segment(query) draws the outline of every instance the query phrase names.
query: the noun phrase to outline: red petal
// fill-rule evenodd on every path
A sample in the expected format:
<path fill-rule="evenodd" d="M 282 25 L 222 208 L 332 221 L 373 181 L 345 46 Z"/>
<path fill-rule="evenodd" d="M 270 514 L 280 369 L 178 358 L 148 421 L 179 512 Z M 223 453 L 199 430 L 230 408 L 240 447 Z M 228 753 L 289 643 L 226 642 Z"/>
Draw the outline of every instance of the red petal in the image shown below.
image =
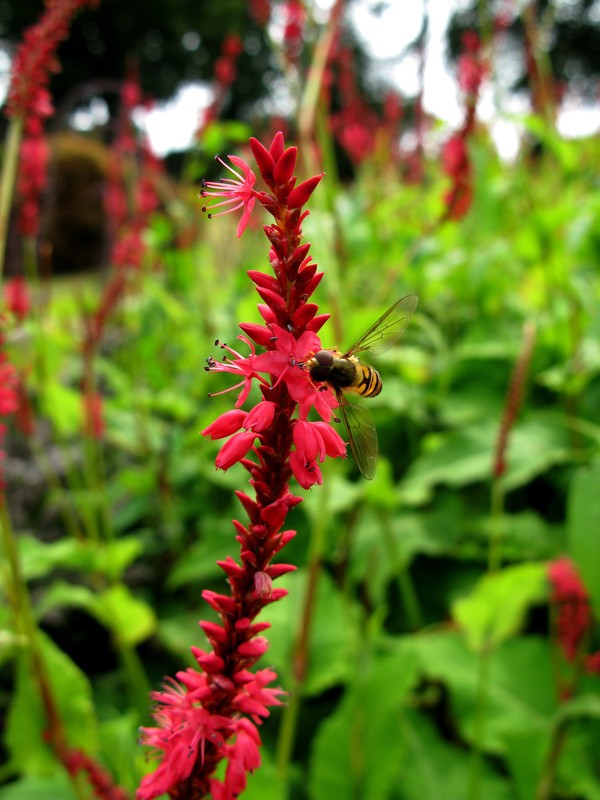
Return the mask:
<path fill-rule="evenodd" d="M 301 208 L 308 200 L 325 173 L 321 173 L 321 174 L 308 179 L 297 186 L 291 191 L 287 202 L 288 208 L 292 209 Z"/>

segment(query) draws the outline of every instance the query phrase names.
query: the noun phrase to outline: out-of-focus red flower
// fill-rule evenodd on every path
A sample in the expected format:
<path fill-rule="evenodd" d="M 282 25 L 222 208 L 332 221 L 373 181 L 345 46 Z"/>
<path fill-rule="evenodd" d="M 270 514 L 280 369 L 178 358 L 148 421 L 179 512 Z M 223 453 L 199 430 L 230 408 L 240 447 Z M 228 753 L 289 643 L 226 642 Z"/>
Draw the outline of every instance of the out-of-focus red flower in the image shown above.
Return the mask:
<path fill-rule="evenodd" d="M 266 27 L 270 19 L 271 13 L 271 0 L 249 0 L 248 6 L 251 15 L 261 27 Z"/>
<path fill-rule="evenodd" d="M 471 162 L 468 149 L 468 142 L 474 130 L 476 109 L 480 88 L 485 72 L 485 66 L 481 52 L 481 44 L 478 34 L 473 31 L 466 31 L 462 38 L 463 51 L 458 61 L 458 83 L 463 93 L 466 107 L 464 121 L 459 131 L 453 134 L 443 147 L 442 160 L 444 170 L 452 180 L 451 188 L 444 195 L 445 212 L 444 219 L 458 220 L 465 216 L 471 207 L 474 193 L 474 185 Z"/>
<path fill-rule="evenodd" d="M 7 416 L 15 412 L 18 407 L 18 398 L 17 391 L 18 377 L 14 366 L 9 362 L 5 360 L 5 356 L 0 355 L 0 394 L 0 416 Z"/>
<path fill-rule="evenodd" d="M 42 193 L 46 184 L 49 149 L 46 139 L 42 134 L 38 136 L 26 136 L 21 143 L 17 187 L 20 201 L 18 223 L 21 234 L 25 236 L 36 236 L 39 231 L 40 223 L 40 208 Z"/>
<path fill-rule="evenodd" d="M 79 749 L 71 749 L 59 754 L 69 773 L 74 776 L 80 773 L 84 773 L 96 800 L 128 800 L 129 795 L 124 789 L 114 784 L 111 777 L 107 771 L 91 757 Z"/>
<path fill-rule="evenodd" d="M 557 632 L 558 640 L 567 660 L 571 662 L 575 661 L 582 643 L 591 623 L 591 611 L 587 592 L 577 570 L 571 560 L 566 557 L 562 557 L 550 563 L 548 570 L 548 578 L 552 588 L 551 601 L 557 608 Z"/>
<path fill-rule="evenodd" d="M 102 395 L 94 391 L 88 391 L 83 393 L 84 411 L 84 421 L 86 434 L 96 440 L 102 440 L 104 436 L 105 430 L 103 411 L 103 400 Z"/>
<path fill-rule="evenodd" d="M 31 302 L 28 288 L 26 280 L 21 275 L 7 280 L 4 286 L 4 297 L 7 309 L 20 321 L 23 321 L 29 313 Z"/>
<path fill-rule="evenodd" d="M 6 425 L 1 419 L 17 412 L 19 406 L 18 389 L 18 375 L 13 365 L 6 360 L 6 356 L 2 350 L 3 340 L 1 333 L 0 334 L 0 502 L 3 502 L 3 493 L 5 488 L 4 475 L 4 463 L 5 453 L 3 447 L 4 438 L 6 430 Z"/>
<path fill-rule="evenodd" d="M 60 65 L 54 54 L 60 42 L 67 38 L 71 18 L 83 7 L 95 5 L 94 0 L 54 0 L 46 4 L 46 9 L 38 22 L 25 31 L 22 42 L 15 54 L 11 68 L 11 79 L 8 93 L 6 111 L 8 116 L 20 115 L 26 120 L 31 117 L 45 118 L 52 114 L 53 108 L 47 87 L 50 75 L 60 70 Z"/>
<path fill-rule="evenodd" d="M 460 135 L 456 134 L 449 139 L 444 145 L 442 151 L 442 162 L 445 173 L 450 176 L 456 178 L 463 174 L 468 165 L 468 157 L 467 146 L 464 140 Z"/>

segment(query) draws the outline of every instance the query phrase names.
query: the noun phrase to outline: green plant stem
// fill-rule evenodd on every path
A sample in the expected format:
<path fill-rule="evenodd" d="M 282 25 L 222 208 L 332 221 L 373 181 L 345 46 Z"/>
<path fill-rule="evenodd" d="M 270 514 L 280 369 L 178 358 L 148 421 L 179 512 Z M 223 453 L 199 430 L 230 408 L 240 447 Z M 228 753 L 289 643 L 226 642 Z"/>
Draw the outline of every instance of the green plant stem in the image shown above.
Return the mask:
<path fill-rule="evenodd" d="M 11 118 L 7 129 L 0 176 L 0 280 L 1 282 L 6 252 L 7 235 L 19 157 L 19 150 L 23 129 L 23 117 L 19 115 Z"/>
<path fill-rule="evenodd" d="M 136 649 L 132 646 L 122 642 L 118 636 L 113 631 L 113 642 L 125 674 L 125 685 L 131 702 L 137 711 L 140 720 L 145 723 L 148 719 L 150 711 L 149 702 L 151 687 L 145 671 Z"/>
<path fill-rule="evenodd" d="M 310 635 L 315 608 L 318 583 L 321 570 L 326 538 L 326 514 L 321 513 L 313 516 L 310 545 L 308 572 L 300 625 L 292 660 L 293 670 L 291 694 L 290 699 L 282 714 L 282 721 L 277 744 L 276 761 L 280 782 L 289 789 L 289 768 L 295 740 L 303 686 L 307 675 L 309 659 Z M 327 482 L 323 484 L 322 508 L 327 506 Z"/>
<path fill-rule="evenodd" d="M 500 478 L 493 477 L 491 487 L 491 532 L 488 551 L 488 572 L 496 572 L 501 568 L 502 559 L 503 529 L 504 503 L 504 489 Z"/>
<path fill-rule="evenodd" d="M 480 795 L 483 744 L 484 740 L 491 660 L 491 649 L 486 645 L 479 654 L 478 665 L 478 675 L 475 720 L 473 734 L 473 741 L 470 758 L 469 773 L 469 780 L 467 794 L 467 800 L 477 800 Z"/>
<path fill-rule="evenodd" d="M 566 741 L 567 731 L 567 720 L 560 720 L 554 727 L 548 755 L 542 771 L 538 785 L 536 789 L 535 800 L 552 800 L 554 782 L 556 771 L 560 756 Z"/>
<path fill-rule="evenodd" d="M 478 663 L 478 677 L 475 718 L 469 774 L 469 782 L 467 800 L 475 800 L 479 797 L 482 761 L 482 751 L 485 734 L 486 716 L 489 688 L 491 661 L 493 653 L 489 645 L 485 645 L 479 654 Z M 504 500 L 504 491 L 501 479 L 493 476 L 491 488 L 491 520 L 492 528 L 488 552 L 488 573 L 493 573 L 500 569 L 502 560 Z"/>

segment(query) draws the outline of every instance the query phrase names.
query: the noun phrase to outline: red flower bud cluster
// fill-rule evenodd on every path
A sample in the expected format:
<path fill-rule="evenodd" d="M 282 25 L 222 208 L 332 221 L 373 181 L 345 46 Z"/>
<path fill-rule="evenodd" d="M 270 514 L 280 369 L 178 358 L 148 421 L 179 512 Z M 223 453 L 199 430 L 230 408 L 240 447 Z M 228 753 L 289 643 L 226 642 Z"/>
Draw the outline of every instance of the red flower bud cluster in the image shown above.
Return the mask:
<path fill-rule="evenodd" d="M 57 0 L 48 4 L 39 22 L 27 29 L 13 59 L 6 108 L 6 116 L 22 118 L 24 126 L 24 138 L 21 145 L 19 171 L 17 186 L 21 202 L 19 224 L 20 232 L 26 236 L 36 236 L 39 230 L 39 212 L 42 191 L 46 184 L 47 166 L 49 155 L 48 146 L 44 136 L 44 120 L 52 115 L 54 111 L 48 87 L 50 76 L 60 70 L 60 65 L 56 57 L 56 50 L 61 41 L 67 38 L 71 19 L 83 6 L 92 5 L 93 0 Z"/>
<path fill-rule="evenodd" d="M 114 784 L 111 777 L 101 765 L 80 749 L 70 749 L 61 757 L 69 773 L 74 776 L 84 772 L 94 796 L 98 800 L 129 800 L 129 795 L 124 789 Z"/>
<path fill-rule="evenodd" d="M 11 70 L 11 80 L 8 92 L 6 112 L 8 116 L 22 116 L 26 121 L 34 118 L 41 119 L 51 116 L 53 109 L 50 94 L 47 88 L 51 74 L 60 71 L 60 65 L 55 54 L 59 43 L 68 37 L 70 20 L 82 7 L 95 5 L 95 0 L 55 0 L 46 4 L 46 9 L 39 22 L 27 29 L 24 34 L 22 43 L 16 51 Z"/>
<path fill-rule="evenodd" d="M 593 623 L 591 607 L 587 590 L 575 566 L 568 557 L 560 557 L 548 565 L 548 577 L 552 590 L 550 600 L 556 611 L 556 637 L 565 658 L 570 663 L 579 662 L 585 671 L 590 674 L 600 674 L 600 651 L 590 654 L 585 653 L 588 644 Z"/>
<path fill-rule="evenodd" d="M 319 465 L 326 456 L 343 456 L 346 446 L 329 423 L 337 400 L 329 389 L 320 390 L 312 382 L 304 363 L 321 345 L 316 333 L 327 319 L 309 299 L 322 277 L 308 254 L 310 244 L 303 244 L 301 225 L 308 212 L 302 209 L 321 179 L 319 174 L 297 185 L 294 173 L 297 155 L 296 147 L 285 147 L 283 135 L 278 132 L 268 148 L 253 138 L 249 143 L 267 191 L 256 190 L 256 175 L 243 159 L 230 155 L 232 178 L 205 184 L 202 194 L 214 208 L 226 206 L 225 212 L 241 209 L 240 236 L 257 201 L 275 218 L 264 230 L 270 244 L 269 260 L 273 275 L 253 270 L 248 273 L 262 301 L 258 307 L 264 323 L 241 323 L 241 340 L 250 352 L 245 356 L 225 344 L 215 343 L 226 354 L 222 362 L 209 357 L 207 371 L 229 373 L 237 379 L 232 389 L 240 389 L 235 408 L 225 412 L 202 432 L 209 438 L 227 438 L 217 457 L 217 468 L 228 469 L 239 461 L 249 473 L 252 495 L 236 491 L 248 521 L 232 521 L 240 548 L 239 560 L 230 557 L 218 562 L 228 578 L 229 594 L 203 591 L 203 597 L 221 618 L 218 623 L 200 622 L 211 648 L 204 650 L 192 648 L 198 667 L 180 673 L 155 695 L 155 727 L 143 729 L 143 740 L 163 755 L 158 769 L 144 779 L 137 793 L 138 800 L 149 800 L 166 791 L 171 797 L 199 800 L 209 794 L 216 800 L 232 800 L 246 788 L 246 775 L 260 765 L 258 726 L 269 713 L 269 707 L 280 704 L 281 689 L 267 687 L 277 676 L 271 669 L 250 671 L 269 646 L 262 634 L 269 624 L 254 619 L 265 606 L 287 595 L 285 589 L 273 587 L 275 580 L 296 567 L 272 560 L 297 532 L 283 528 L 288 514 L 302 499 L 290 492 L 289 482 L 293 474 L 304 488 L 322 482 Z M 262 397 L 248 410 L 242 409 L 254 384 Z M 214 776 L 215 766 L 225 759 L 227 766 L 222 781 Z M 313 408 L 322 419 L 312 422 L 307 418 Z"/>
<path fill-rule="evenodd" d="M 283 23 L 283 50 L 286 61 L 291 64 L 295 64 L 301 55 L 304 44 L 304 34 L 306 11 L 305 13 L 304 4 L 299 0 L 285 0 L 282 5 Z"/>
<path fill-rule="evenodd" d="M 334 136 L 354 165 L 359 165 L 371 156 L 375 150 L 377 133 L 380 126 L 380 121 L 376 113 L 361 94 L 356 79 L 356 65 L 352 48 L 337 45 L 333 46 L 325 77 L 330 96 L 329 103 L 333 105 L 335 92 L 337 110 L 331 109 L 329 116 L 329 123 Z"/>
<path fill-rule="evenodd" d="M 243 43 L 239 36 L 232 34 L 225 37 L 221 45 L 221 54 L 214 64 L 214 75 L 215 81 L 213 89 L 213 99 L 209 106 L 202 111 L 199 124 L 195 135 L 198 139 L 207 126 L 218 118 L 219 114 L 225 103 L 230 88 L 235 81 L 238 73 L 237 62 L 243 51 Z"/>
<path fill-rule="evenodd" d="M 29 292 L 26 280 L 21 276 L 17 276 L 6 281 L 4 288 L 4 298 L 7 310 L 13 314 L 20 323 L 27 317 L 31 304 Z"/>
<path fill-rule="evenodd" d="M 475 31 L 466 31 L 462 37 L 463 51 L 458 60 L 458 83 L 464 95 L 466 108 L 465 119 L 459 131 L 453 134 L 445 144 L 442 151 L 442 164 L 445 174 L 451 178 L 451 187 L 444 196 L 445 210 L 443 218 L 458 220 L 465 216 L 471 207 L 473 196 L 473 180 L 472 167 L 467 145 L 475 127 L 475 113 L 481 84 L 485 74 L 485 65 L 481 52 L 481 42 Z"/>
<path fill-rule="evenodd" d="M 3 330 L 6 321 L 4 315 L 0 314 L 0 503 L 4 502 L 4 492 L 5 486 L 3 464 L 6 455 L 3 446 L 6 429 L 5 419 L 18 411 L 19 407 L 19 381 L 18 374 L 13 364 L 9 361 L 4 348 L 5 341 Z"/>

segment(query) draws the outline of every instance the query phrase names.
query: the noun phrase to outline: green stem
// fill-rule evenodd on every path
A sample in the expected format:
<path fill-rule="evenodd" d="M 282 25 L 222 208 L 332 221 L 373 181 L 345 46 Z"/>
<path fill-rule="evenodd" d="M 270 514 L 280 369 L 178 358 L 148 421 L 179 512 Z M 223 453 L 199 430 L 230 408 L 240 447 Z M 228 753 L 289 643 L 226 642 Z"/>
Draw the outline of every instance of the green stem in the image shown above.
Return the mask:
<path fill-rule="evenodd" d="M 113 635 L 113 642 L 125 674 L 125 683 L 130 701 L 137 711 L 140 720 L 144 722 L 148 720 L 149 714 L 149 699 L 151 687 L 139 656 L 135 648 L 120 641 L 118 635 Z"/>
<path fill-rule="evenodd" d="M 23 129 L 23 116 L 15 116 L 10 119 L 5 141 L 0 178 L 0 282 L 2 278 L 6 249 L 6 244 L 8 227 L 19 158 L 19 150 Z"/>
<path fill-rule="evenodd" d="M 309 660 L 310 635 L 314 614 L 319 576 L 321 571 L 326 539 L 326 514 L 320 513 L 313 516 L 310 545 L 308 573 L 300 626 L 292 661 L 293 665 L 293 676 L 289 704 L 284 708 L 278 740 L 276 758 L 277 769 L 281 783 L 289 789 L 289 768 L 295 740 L 303 686 L 308 672 Z M 327 506 L 327 482 L 323 482 L 322 508 Z"/>
<path fill-rule="evenodd" d="M 567 730 L 567 724 L 565 720 L 561 720 L 554 728 L 549 750 L 547 758 L 541 773 L 540 780 L 536 789 L 535 800 L 550 800 L 553 795 L 553 788 L 556 771 L 560 756 L 566 742 Z"/>
<path fill-rule="evenodd" d="M 484 740 L 491 660 L 491 651 L 486 645 L 479 655 L 476 706 L 476 713 L 473 734 L 473 743 L 470 757 L 469 778 L 467 796 L 467 800 L 475 800 L 479 797 L 482 765 L 483 740 Z"/>
<path fill-rule="evenodd" d="M 488 553 L 488 572 L 496 572 L 501 568 L 502 559 L 503 529 L 504 501 L 504 489 L 500 478 L 495 477 L 492 479 L 491 492 L 491 532 Z"/>

